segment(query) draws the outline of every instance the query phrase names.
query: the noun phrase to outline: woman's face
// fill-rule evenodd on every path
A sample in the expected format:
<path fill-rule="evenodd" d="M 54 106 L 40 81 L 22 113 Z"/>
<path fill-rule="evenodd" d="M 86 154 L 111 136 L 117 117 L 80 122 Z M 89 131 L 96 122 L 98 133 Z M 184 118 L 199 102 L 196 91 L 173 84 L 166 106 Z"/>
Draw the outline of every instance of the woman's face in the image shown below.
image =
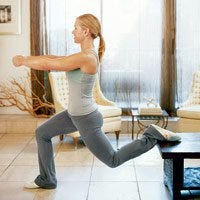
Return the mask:
<path fill-rule="evenodd" d="M 74 25 L 74 31 L 73 29 L 72 33 L 74 36 L 74 42 L 76 43 L 80 43 L 84 40 L 85 36 L 85 31 L 79 24 L 77 20 Z"/>

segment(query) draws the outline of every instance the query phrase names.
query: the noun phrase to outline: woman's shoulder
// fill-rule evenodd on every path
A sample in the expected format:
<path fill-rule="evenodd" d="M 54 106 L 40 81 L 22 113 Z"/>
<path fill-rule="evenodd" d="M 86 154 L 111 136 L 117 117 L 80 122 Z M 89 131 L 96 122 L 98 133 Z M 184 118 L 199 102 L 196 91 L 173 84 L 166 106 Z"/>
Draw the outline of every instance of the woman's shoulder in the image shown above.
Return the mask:
<path fill-rule="evenodd" d="M 82 66 L 81 69 L 84 73 L 93 74 L 95 74 L 98 70 L 99 62 L 97 52 L 96 54 L 95 50 L 90 50 L 92 49 L 85 51 L 81 52 L 86 55 L 84 56 L 87 56 L 88 62 L 88 63 Z"/>
<path fill-rule="evenodd" d="M 94 59 L 94 57 L 97 62 L 98 63 L 99 63 L 99 59 L 98 54 L 95 49 L 88 49 L 90 50 L 86 50 L 82 52 L 84 54 L 88 56 L 92 59 Z"/>

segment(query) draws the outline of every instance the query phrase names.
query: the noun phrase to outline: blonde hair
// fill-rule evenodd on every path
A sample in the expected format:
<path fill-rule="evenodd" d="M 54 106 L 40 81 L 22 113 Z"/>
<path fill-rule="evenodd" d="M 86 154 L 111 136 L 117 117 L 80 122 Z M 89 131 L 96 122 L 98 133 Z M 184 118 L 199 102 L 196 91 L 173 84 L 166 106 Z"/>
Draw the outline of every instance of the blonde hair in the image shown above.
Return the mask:
<path fill-rule="evenodd" d="M 98 50 L 98 54 L 100 62 L 102 61 L 102 58 L 105 51 L 105 42 L 103 37 L 101 33 L 101 25 L 98 19 L 98 18 L 91 14 L 84 14 L 77 17 L 78 23 L 79 21 L 80 26 L 88 28 L 90 32 L 92 38 L 94 39 L 98 37 L 100 38 Z"/>

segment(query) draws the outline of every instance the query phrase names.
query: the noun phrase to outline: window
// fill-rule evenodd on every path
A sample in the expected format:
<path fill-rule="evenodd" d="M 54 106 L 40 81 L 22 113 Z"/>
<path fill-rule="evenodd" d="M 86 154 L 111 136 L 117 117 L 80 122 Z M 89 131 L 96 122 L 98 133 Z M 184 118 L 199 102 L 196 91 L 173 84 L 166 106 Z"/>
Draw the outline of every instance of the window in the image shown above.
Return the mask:
<path fill-rule="evenodd" d="M 200 15 L 199 11 L 200 9 L 200 0 L 177 0 L 176 11 L 177 25 L 176 23 L 177 31 L 176 38 L 177 44 L 176 42 L 177 65 L 177 102 L 177 106 L 188 98 L 188 93 L 189 95 L 192 80 L 192 76 L 194 72 L 200 69 L 200 25 L 199 21 Z"/>
<path fill-rule="evenodd" d="M 117 102 L 123 107 L 135 107 L 140 103 L 144 102 L 144 98 L 152 97 L 159 101 L 160 93 L 160 79 L 161 57 L 162 19 L 162 0 L 128 0 L 124 1 L 116 0 L 110 0 L 108 1 L 103 1 L 102 14 L 102 19 L 103 31 L 107 47 L 102 68 L 102 86 L 104 93 L 108 98 Z"/>

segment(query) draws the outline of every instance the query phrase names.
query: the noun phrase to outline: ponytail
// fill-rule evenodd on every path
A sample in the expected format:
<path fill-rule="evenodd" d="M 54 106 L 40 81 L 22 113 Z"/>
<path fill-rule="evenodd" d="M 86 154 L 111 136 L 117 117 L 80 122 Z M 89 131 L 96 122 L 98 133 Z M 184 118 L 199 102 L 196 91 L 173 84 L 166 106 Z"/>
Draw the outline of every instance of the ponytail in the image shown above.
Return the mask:
<path fill-rule="evenodd" d="M 99 43 L 98 54 L 100 62 L 102 61 L 102 58 L 104 54 L 105 50 L 105 42 L 103 37 L 100 33 L 99 35 L 100 39 Z"/>

